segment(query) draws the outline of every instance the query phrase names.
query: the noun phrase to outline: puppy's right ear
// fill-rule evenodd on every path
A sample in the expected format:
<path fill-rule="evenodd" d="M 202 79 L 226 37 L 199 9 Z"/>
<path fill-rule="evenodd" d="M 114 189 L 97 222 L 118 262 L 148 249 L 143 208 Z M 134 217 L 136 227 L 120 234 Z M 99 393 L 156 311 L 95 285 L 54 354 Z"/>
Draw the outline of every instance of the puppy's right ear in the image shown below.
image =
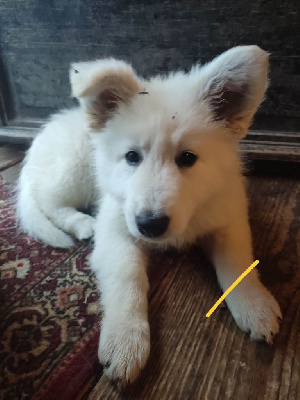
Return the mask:
<path fill-rule="evenodd" d="M 129 102 L 131 98 L 142 90 L 142 84 L 130 65 L 122 61 L 114 59 L 105 59 L 89 62 L 72 63 L 70 69 L 70 79 L 72 90 L 72 95 L 78 98 L 83 106 L 90 120 L 90 126 L 94 129 L 100 129 L 118 108 L 123 103 Z"/>

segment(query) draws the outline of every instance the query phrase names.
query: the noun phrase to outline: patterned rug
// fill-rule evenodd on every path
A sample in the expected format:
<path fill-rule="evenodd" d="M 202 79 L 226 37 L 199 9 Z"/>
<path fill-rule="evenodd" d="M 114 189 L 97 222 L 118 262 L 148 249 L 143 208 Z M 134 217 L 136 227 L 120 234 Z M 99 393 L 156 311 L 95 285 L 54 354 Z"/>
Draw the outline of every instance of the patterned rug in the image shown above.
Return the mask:
<path fill-rule="evenodd" d="M 97 359 L 97 347 L 101 320 L 96 281 L 89 267 L 88 259 L 91 250 L 87 244 L 79 243 L 71 249 L 65 250 L 55 249 L 34 241 L 16 227 L 14 207 L 14 188 L 3 182 L 0 175 L 0 340 L 0 398 L 4 400 L 36 399 L 41 400 L 55 399 L 64 400 L 75 400 L 87 380 L 101 376 L 101 368 Z M 151 295 L 158 283 L 171 267 L 171 260 L 169 256 L 151 263 L 150 274 Z"/>

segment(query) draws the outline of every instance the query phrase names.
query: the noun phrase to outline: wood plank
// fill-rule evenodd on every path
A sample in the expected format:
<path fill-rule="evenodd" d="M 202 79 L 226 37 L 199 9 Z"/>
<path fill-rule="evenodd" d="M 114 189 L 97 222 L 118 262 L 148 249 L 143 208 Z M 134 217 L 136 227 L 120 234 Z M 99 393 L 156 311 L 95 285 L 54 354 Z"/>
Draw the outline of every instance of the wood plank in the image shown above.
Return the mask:
<path fill-rule="evenodd" d="M 263 142 L 246 140 L 240 143 L 240 148 L 242 156 L 249 160 L 260 160 L 279 161 L 294 162 L 300 163 L 300 145 L 297 144 L 277 142 Z"/>
<path fill-rule="evenodd" d="M 154 296 L 150 299 L 149 314 L 152 337 L 152 347 L 149 361 L 137 382 L 120 394 L 109 384 L 106 378 L 102 376 L 88 397 L 89 400 L 108 399 L 202 399 L 270 400 L 281 399 L 296 400 L 300 398 L 300 315 L 299 308 L 300 300 L 299 239 L 300 183 L 291 179 L 256 177 L 250 177 L 249 193 L 251 202 L 250 212 L 255 254 L 260 261 L 259 267 L 263 281 L 279 301 L 283 312 L 283 320 L 280 333 L 273 346 L 251 341 L 248 336 L 240 331 L 226 308 L 216 310 L 210 318 L 205 318 L 205 314 L 221 294 L 213 271 L 195 248 L 174 260 L 175 266 L 162 281 Z"/>
<path fill-rule="evenodd" d="M 249 130 L 245 139 L 248 140 L 255 140 L 264 141 L 269 140 L 279 142 L 283 142 L 287 143 L 290 142 L 295 143 L 299 143 L 300 141 L 300 131 L 298 132 L 270 131 L 254 130 Z"/>
<path fill-rule="evenodd" d="M 11 167 L 0 172 L 0 174 L 5 181 L 12 184 L 16 184 L 19 177 L 20 172 L 22 167 L 22 163 L 19 163 Z"/>
<path fill-rule="evenodd" d="M 21 144 L 23 144 L 30 145 L 33 139 L 35 138 L 39 131 L 37 128 L 25 127 L 6 126 L 0 128 L 0 143 Z"/>
<path fill-rule="evenodd" d="M 24 157 L 24 151 L 19 150 L 13 147 L 5 145 L 0 147 L 0 171 L 1 171 L 14 165 L 20 162 Z"/>

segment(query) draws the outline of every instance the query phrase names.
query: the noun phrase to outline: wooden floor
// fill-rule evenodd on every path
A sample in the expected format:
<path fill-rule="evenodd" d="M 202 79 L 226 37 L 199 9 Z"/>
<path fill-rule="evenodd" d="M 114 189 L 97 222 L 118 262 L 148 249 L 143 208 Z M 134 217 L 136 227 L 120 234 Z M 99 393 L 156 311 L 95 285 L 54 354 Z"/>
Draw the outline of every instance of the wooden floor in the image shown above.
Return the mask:
<path fill-rule="evenodd" d="M 149 314 L 151 328 L 152 344 L 150 359 L 137 382 L 120 393 L 111 386 L 105 377 L 88 382 L 76 400 L 125 399 L 159 400 L 164 399 L 186 399 L 287 400 L 300 400 L 300 277 L 299 254 L 300 236 L 299 229 L 300 199 L 300 184 L 296 178 L 260 175 L 251 175 L 249 179 L 250 215 L 256 259 L 260 260 L 259 268 L 262 280 L 271 291 L 279 302 L 283 313 L 283 319 L 280 333 L 272 346 L 251 341 L 248 336 L 239 330 L 226 307 L 219 307 L 209 319 L 204 316 L 221 294 L 213 269 L 195 247 L 185 254 L 172 254 L 173 267 L 163 279 L 150 299 Z M 7 181 L 14 182 L 19 172 L 21 154 L 6 147 L 0 147 L 0 173 Z"/>

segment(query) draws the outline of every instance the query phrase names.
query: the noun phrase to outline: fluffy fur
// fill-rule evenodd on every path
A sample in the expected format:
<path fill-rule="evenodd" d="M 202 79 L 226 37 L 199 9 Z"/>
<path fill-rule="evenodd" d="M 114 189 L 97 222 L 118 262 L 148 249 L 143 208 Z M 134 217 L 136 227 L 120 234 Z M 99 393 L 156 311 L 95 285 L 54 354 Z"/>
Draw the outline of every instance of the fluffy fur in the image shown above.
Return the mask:
<path fill-rule="evenodd" d="M 21 225 L 31 236 L 53 246 L 66 247 L 73 245 L 71 235 L 83 240 L 95 233 L 95 247 L 91 257 L 91 265 L 98 279 L 104 313 L 99 346 L 99 358 L 107 375 L 121 385 L 133 381 L 146 362 L 150 351 L 150 337 L 147 313 L 148 304 L 147 300 L 148 282 L 146 270 L 148 250 L 154 247 L 184 246 L 199 240 L 214 264 L 220 285 L 224 291 L 253 261 L 251 235 L 248 220 L 247 201 L 238 153 L 238 140 L 245 136 L 252 118 L 264 95 L 268 81 L 268 54 L 256 46 L 240 46 L 226 52 L 205 66 L 194 66 L 188 74 L 179 72 L 146 80 L 139 78 L 128 63 L 112 59 L 72 64 L 70 71 L 70 77 L 73 95 L 79 99 L 80 107 L 54 116 L 34 142 L 28 154 L 20 177 L 18 211 Z M 279 328 L 280 309 L 276 301 L 260 281 L 255 269 L 225 299 L 238 325 L 254 339 L 265 339 L 269 344 Z M 77 210 L 94 202 L 100 197 L 100 207 L 96 220 Z M 194 162 L 187 166 L 182 160 L 194 153 Z M 128 152 L 138 159 L 128 160 Z"/>

